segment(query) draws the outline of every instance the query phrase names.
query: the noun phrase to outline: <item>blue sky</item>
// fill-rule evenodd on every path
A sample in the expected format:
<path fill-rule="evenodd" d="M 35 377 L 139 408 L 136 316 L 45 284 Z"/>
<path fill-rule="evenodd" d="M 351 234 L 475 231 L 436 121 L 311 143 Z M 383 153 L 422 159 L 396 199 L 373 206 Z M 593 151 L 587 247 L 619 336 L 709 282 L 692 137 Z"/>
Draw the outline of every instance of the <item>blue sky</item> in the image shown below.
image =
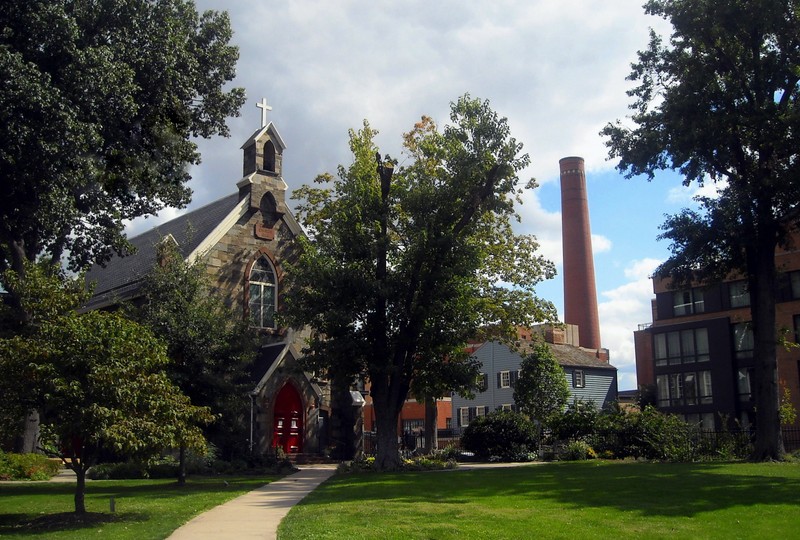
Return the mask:
<path fill-rule="evenodd" d="M 522 175 L 522 183 L 534 176 L 542 186 L 524 195 L 519 232 L 536 234 L 544 255 L 561 265 L 561 227 L 558 159 L 574 155 L 585 157 L 602 338 L 619 373 L 620 389 L 635 389 L 633 333 L 639 323 L 649 322 L 652 288 L 648 275 L 668 255 L 668 244 L 656 241 L 664 214 L 676 212 L 691 201 L 692 190 L 681 187 L 680 177 L 669 172 L 648 183 L 644 178 L 628 180 L 616 172 L 598 133 L 607 122 L 626 118 L 630 83 L 625 80 L 637 51 L 646 47 L 650 26 L 664 35 L 669 29 L 664 21 L 644 15 L 640 0 L 541 0 L 470 2 L 458 0 L 393 2 L 358 0 L 341 1 L 199 0 L 198 9 L 228 10 L 241 56 L 234 85 L 245 87 L 248 97 L 240 118 L 230 119 L 232 138 L 199 142 L 204 162 L 191 170 L 194 195 L 191 210 L 234 191 L 241 174 L 241 144 L 260 124 L 260 111 L 255 105 L 263 96 L 274 109 L 269 115 L 288 146 L 284 156 L 284 178 L 291 189 L 312 181 L 320 172 L 334 172 L 338 164 L 348 162 L 347 129 L 358 128 L 365 117 L 380 133 L 377 141 L 383 151 L 398 157 L 402 137 L 424 113 L 446 124 L 450 102 L 465 93 L 490 101 L 493 108 L 508 119 L 513 135 L 531 156 L 532 164 Z M 539 295 L 563 307 L 561 277 L 539 286 Z M 132 235 L 182 212 L 168 208 L 158 216 L 129 226 Z"/>

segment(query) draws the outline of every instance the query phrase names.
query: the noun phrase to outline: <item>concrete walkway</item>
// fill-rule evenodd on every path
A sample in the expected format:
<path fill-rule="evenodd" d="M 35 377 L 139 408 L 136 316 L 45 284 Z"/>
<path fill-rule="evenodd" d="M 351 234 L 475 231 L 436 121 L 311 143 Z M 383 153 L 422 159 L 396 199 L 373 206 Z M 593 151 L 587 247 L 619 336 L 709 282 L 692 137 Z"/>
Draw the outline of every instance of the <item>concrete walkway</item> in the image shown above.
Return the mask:
<path fill-rule="evenodd" d="M 303 465 L 300 471 L 250 492 L 199 515 L 175 531 L 168 538 L 172 540 L 193 540 L 212 539 L 216 540 L 237 539 L 276 539 L 278 524 L 289 510 L 320 484 L 334 474 L 336 465 Z"/>

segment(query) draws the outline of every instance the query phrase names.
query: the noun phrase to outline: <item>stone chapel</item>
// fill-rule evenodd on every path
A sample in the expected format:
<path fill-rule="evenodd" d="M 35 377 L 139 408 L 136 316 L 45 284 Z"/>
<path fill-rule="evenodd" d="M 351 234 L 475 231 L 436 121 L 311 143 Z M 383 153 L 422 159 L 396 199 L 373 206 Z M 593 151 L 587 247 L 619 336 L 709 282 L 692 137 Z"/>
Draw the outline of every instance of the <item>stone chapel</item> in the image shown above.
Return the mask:
<path fill-rule="evenodd" d="M 282 263 L 291 257 L 293 240 L 304 233 L 285 203 L 287 185 L 282 176 L 283 157 L 286 146 L 275 126 L 266 120 L 266 101 L 257 105 L 262 108 L 262 126 L 243 143 L 243 175 L 236 185 L 239 191 L 154 228 L 129 240 L 137 252 L 125 257 L 115 257 L 103 268 L 95 267 L 87 274 L 87 281 L 95 283 L 94 295 L 85 309 L 110 309 L 124 301 L 135 300 L 141 293 L 142 279 L 157 262 L 157 247 L 160 242 L 174 242 L 188 262 L 201 260 L 205 263 L 212 286 L 222 293 L 233 314 L 246 318 L 259 332 L 260 344 L 252 370 L 250 448 L 256 452 L 264 452 L 271 448 L 280 448 L 287 454 L 321 454 L 326 448 L 348 440 L 358 440 L 353 431 L 358 404 L 353 403 L 349 392 L 345 392 L 338 409 L 332 403 L 330 387 L 303 370 L 298 362 L 301 349 L 301 332 L 276 326 L 275 315 L 281 305 L 283 294 L 281 287 L 285 271 Z"/>

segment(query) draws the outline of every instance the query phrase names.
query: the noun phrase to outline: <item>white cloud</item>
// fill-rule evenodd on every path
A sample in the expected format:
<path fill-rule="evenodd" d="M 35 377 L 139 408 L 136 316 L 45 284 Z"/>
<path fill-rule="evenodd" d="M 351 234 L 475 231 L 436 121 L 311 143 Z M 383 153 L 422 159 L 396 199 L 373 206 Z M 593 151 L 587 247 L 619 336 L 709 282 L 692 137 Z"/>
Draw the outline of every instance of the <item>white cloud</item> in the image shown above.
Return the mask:
<path fill-rule="evenodd" d="M 699 197 L 715 198 L 719 196 L 719 191 L 727 187 L 727 182 L 723 181 L 715 182 L 708 180 L 701 186 L 693 182 L 690 186 L 681 185 L 677 186 L 669 190 L 667 197 L 667 202 L 672 204 L 683 205 L 696 206 L 696 198 Z"/>
<path fill-rule="evenodd" d="M 648 280 L 653 274 L 657 266 L 661 264 L 661 261 L 651 258 L 647 258 L 635 261 L 634 261 L 624 269 L 624 273 L 625 277 L 633 281 Z"/>
<path fill-rule="evenodd" d="M 181 215 L 187 211 L 186 209 L 165 208 L 155 216 L 140 217 L 125 223 L 125 231 L 128 238 L 133 237 L 143 233 L 161 224 L 171 220 Z"/>
<path fill-rule="evenodd" d="M 607 252 L 611 251 L 613 245 L 610 239 L 602 235 L 592 234 L 591 237 L 592 250 L 594 255 L 601 253 Z"/>
<path fill-rule="evenodd" d="M 542 207 L 540 199 L 535 191 L 528 190 L 522 196 L 523 204 L 517 208 L 521 218 L 521 223 L 517 224 L 516 232 L 522 234 L 531 234 L 535 235 L 540 245 L 539 253 L 547 259 L 560 266 L 563 259 L 561 232 L 562 234 L 561 212 L 550 212 Z"/>
<path fill-rule="evenodd" d="M 635 368 L 635 355 L 633 335 L 639 324 L 652 322 L 651 300 L 654 296 L 650 276 L 660 262 L 654 259 L 644 259 L 631 262 L 624 270 L 624 274 L 630 281 L 616 288 L 601 292 L 598 307 L 601 326 L 601 343 L 610 350 L 612 364 L 618 368 L 619 383 L 620 389 L 636 389 Z"/>

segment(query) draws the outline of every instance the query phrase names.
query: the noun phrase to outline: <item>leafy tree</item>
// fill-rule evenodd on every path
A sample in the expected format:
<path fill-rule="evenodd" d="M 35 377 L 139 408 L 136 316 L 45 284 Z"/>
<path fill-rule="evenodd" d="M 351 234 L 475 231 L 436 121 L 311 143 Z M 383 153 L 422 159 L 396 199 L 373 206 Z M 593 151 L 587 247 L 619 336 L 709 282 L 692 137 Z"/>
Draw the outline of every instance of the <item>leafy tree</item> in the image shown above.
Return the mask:
<path fill-rule="evenodd" d="M 672 255 L 658 270 L 659 275 L 672 277 L 677 285 L 693 279 L 718 279 L 737 270 L 746 276 L 750 295 L 755 359 L 756 439 L 753 460 L 781 459 L 784 453 L 779 422 L 775 308 L 776 286 L 775 249 L 787 246 L 798 222 L 800 163 L 797 137 L 800 127 L 798 104 L 800 72 L 800 12 L 797 1 L 774 0 L 741 1 L 737 0 L 651 0 L 644 5 L 647 12 L 668 19 L 674 28 L 668 44 L 652 31 L 649 47 L 640 53 L 629 78 L 639 84 L 631 90 L 634 127 L 627 127 L 618 122 L 603 129 L 612 156 L 621 158 L 618 168 L 630 176 L 646 173 L 650 179 L 658 169 L 678 169 L 685 177 L 684 184 L 714 182 L 719 191 L 718 198 L 699 198 L 700 210 L 685 210 L 667 219 L 662 237 L 672 241 Z"/>
<path fill-rule="evenodd" d="M 555 319 L 553 305 L 534 296 L 534 285 L 554 274 L 553 265 L 536 254 L 538 245 L 532 236 L 516 236 L 511 228 L 519 171 L 529 163 L 528 155 L 520 155 L 521 145 L 511 138 L 506 120 L 497 116 L 485 102 L 464 96 L 451 106 L 451 124 L 440 133 L 433 121 L 425 116 L 403 140 L 408 164 L 393 173 L 394 165 L 388 157 L 383 162 L 373 141 L 375 133 L 366 121 L 362 130 L 349 132 L 354 161 L 349 167 L 339 166 L 338 179 L 324 174 L 316 180 L 331 187 L 302 187 L 294 195 L 304 200 L 297 210 L 311 237 L 298 240 L 298 260 L 287 272 L 288 289 L 285 305 L 285 322 L 294 327 L 310 327 L 312 334 L 306 350 L 308 366 L 324 374 L 368 379 L 375 409 L 378 435 L 377 469 L 400 467 L 396 435 L 397 418 L 416 376 L 441 371 L 438 363 L 467 361 L 462 347 L 482 329 L 512 336 L 514 325 L 529 325 L 536 321 Z"/>
<path fill-rule="evenodd" d="M 7 385 L 3 403 L 21 402 L 33 405 L 42 415 L 41 448 L 51 456 L 59 456 L 76 474 L 75 513 L 85 513 L 85 472 L 95 463 L 102 448 L 144 459 L 166 447 L 186 446 L 201 449 L 205 443 L 197 424 L 213 420 L 207 409 L 195 406 L 171 383 L 164 370 L 168 362 L 164 345 L 148 330 L 116 313 L 94 312 L 83 314 L 69 311 L 64 314 L 43 320 L 33 333 L 0 339 L 0 370 L 6 382 L 9 373 L 14 376 L 15 386 Z M 62 305 L 68 302 L 57 276 L 40 282 L 47 287 L 39 295 Z M 31 306 L 32 313 L 37 311 L 37 306 Z"/>
<path fill-rule="evenodd" d="M 166 369 L 171 379 L 195 405 L 208 407 L 218 420 L 204 429 L 208 440 L 216 445 L 228 457 L 242 446 L 248 426 L 245 421 L 245 413 L 248 406 L 246 383 L 250 382 L 248 369 L 253 359 L 254 338 L 245 322 L 231 311 L 210 287 L 205 266 L 201 261 L 190 264 L 182 257 L 176 245 L 170 242 L 163 242 L 159 247 L 158 263 L 144 279 L 144 295 L 130 311 L 131 316 L 146 326 L 167 345 L 167 353 L 171 361 Z M 179 482 L 185 482 L 185 450 L 180 448 Z"/>
<path fill-rule="evenodd" d="M 0 303 L 0 338 L 9 338 L 15 335 L 31 336 L 44 324 L 68 313 L 85 302 L 90 296 L 82 280 L 68 280 L 59 265 L 25 262 L 25 280 L 12 270 L 6 270 L 1 277 L 8 293 L 20 300 L 14 304 Z M 8 364 L 0 376 L 0 439 L 4 446 L 28 452 L 34 451 L 38 443 L 39 433 L 38 417 L 33 396 L 18 395 L 18 390 L 25 385 L 27 373 L 20 364 Z M 26 313 L 29 324 L 21 329 L 9 321 L 19 321 L 22 310 Z"/>
<path fill-rule="evenodd" d="M 227 14 L 209 11 L 199 15 L 190 0 L 8 0 L 0 13 L 0 74 L 4 82 L 0 94 L 0 176 L 6 180 L 0 205 L 0 271 L 10 267 L 24 278 L 24 260 L 32 261 L 42 254 L 57 262 L 65 258 L 73 270 L 107 260 L 113 251 L 124 253 L 128 248 L 122 232 L 125 220 L 153 213 L 167 206 L 180 207 L 190 200 L 188 166 L 200 162 L 193 138 L 229 134 L 224 118 L 237 114 L 245 96 L 242 88 L 223 89 L 234 77 L 238 50 L 229 44 L 231 31 Z"/>
<path fill-rule="evenodd" d="M 546 343 L 540 342 L 533 345 L 532 351 L 523 359 L 520 366 L 521 372 L 514 389 L 514 400 L 521 411 L 542 424 L 546 424 L 555 416 L 561 413 L 567 404 L 569 396 L 569 388 L 564 371 L 560 366 Z"/>

